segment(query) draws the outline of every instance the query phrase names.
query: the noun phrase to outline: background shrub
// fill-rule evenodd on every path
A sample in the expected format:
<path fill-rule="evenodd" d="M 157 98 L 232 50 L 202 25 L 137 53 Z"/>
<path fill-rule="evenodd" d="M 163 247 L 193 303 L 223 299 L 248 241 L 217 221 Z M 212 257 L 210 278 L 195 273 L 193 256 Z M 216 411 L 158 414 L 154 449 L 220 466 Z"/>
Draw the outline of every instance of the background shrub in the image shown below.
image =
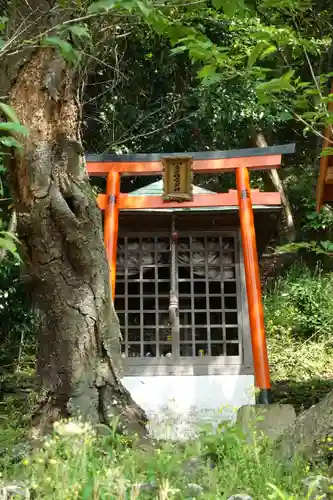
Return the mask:
<path fill-rule="evenodd" d="M 274 378 L 278 380 L 287 379 L 301 379 L 306 380 L 316 376 L 329 377 L 333 372 L 333 351 L 332 347 L 333 331 L 333 272 L 324 272 L 319 265 L 312 271 L 304 262 L 297 262 L 285 274 L 277 279 L 275 285 L 264 294 L 264 303 L 265 319 L 271 370 Z"/>

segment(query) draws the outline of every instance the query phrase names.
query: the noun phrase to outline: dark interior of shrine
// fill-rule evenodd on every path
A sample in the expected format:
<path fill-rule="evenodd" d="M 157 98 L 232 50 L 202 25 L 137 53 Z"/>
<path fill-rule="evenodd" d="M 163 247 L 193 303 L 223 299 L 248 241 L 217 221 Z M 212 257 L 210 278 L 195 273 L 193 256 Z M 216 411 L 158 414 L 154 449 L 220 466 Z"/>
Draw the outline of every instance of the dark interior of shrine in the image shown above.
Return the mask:
<path fill-rule="evenodd" d="M 133 212 L 120 214 L 115 306 L 120 322 L 123 338 L 123 355 L 128 358 L 157 357 L 170 357 L 175 350 L 182 357 L 212 356 L 241 357 L 242 322 L 238 264 L 240 258 L 238 237 L 239 217 L 237 208 L 227 212 L 199 213 Z M 177 247 L 177 286 L 179 305 L 179 329 L 177 344 L 172 336 L 169 314 L 171 279 L 170 253 L 172 220 L 179 235 Z M 275 231 L 280 209 L 255 211 L 258 254 L 262 253 Z M 205 245 L 200 248 L 192 248 L 194 244 Z M 138 232 L 138 222 L 144 232 Z"/>
<path fill-rule="evenodd" d="M 179 243 L 176 280 L 179 304 L 179 356 L 239 356 L 239 306 L 236 270 L 236 245 L 234 237 L 218 234 L 214 236 L 188 237 L 181 238 Z M 127 357 L 159 357 L 170 356 L 175 347 L 169 317 L 171 277 L 170 254 L 170 238 L 132 237 L 120 239 L 118 275 L 117 276 L 115 305 L 123 332 L 124 341 L 123 345 L 124 353 Z"/>

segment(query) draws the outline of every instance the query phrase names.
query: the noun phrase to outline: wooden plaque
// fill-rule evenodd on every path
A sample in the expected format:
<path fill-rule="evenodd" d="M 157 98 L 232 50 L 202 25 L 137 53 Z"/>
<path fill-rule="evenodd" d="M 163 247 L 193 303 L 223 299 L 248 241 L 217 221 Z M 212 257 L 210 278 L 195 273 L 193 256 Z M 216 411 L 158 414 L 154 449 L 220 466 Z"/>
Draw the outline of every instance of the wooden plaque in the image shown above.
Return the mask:
<path fill-rule="evenodd" d="M 168 201 L 193 201 L 192 180 L 192 173 L 193 157 L 162 157 L 163 170 L 164 188 L 163 200 Z"/>

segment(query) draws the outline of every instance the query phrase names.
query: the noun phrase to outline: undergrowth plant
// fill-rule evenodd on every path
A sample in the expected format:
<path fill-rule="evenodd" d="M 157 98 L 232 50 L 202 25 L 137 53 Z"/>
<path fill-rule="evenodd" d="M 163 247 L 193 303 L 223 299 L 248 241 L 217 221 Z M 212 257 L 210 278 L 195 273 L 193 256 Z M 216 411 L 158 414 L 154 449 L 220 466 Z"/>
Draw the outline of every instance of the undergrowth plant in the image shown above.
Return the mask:
<path fill-rule="evenodd" d="M 202 433 L 197 440 L 182 445 L 172 442 L 162 444 L 158 447 L 144 451 L 128 438 L 121 438 L 111 429 L 101 437 L 96 429 L 79 421 L 68 421 L 55 424 L 53 435 L 46 439 L 40 449 L 25 457 L 17 464 L 6 465 L 2 480 L 7 483 L 14 478 L 32 490 L 36 499 L 70 500 L 78 498 L 83 499 L 179 499 L 194 498 L 190 491 L 194 483 L 201 488 L 199 497 L 209 500 L 226 499 L 233 494 L 246 493 L 256 500 L 277 498 L 274 487 L 278 489 L 288 499 L 302 499 L 301 481 L 309 472 L 308 466 L 299 460 L 288 465 L 278 460 L 267 442 L 260 440 L 248 443 L 238 428 L 229 424 L 224 424 L 214 431 L 210 429 Z M 211 456 L 213 461 L 203 460 L 199 466 L 192 468 L 194 458 Z"/>
<path fill-rule="evenodd" d="M 271 369 L 276 379 L 308 379 L 329 376 L 333 373 L 333 351 L 332 347 L 333 335 L 333 272 L 324 272 L 318 264 L 315 270 L 311 270 L 304 262 L 297 262 L 287 273 L 276 280 L 274 287 L 267 291 L 264 296 L 264 302 L 265 318 Z"/>

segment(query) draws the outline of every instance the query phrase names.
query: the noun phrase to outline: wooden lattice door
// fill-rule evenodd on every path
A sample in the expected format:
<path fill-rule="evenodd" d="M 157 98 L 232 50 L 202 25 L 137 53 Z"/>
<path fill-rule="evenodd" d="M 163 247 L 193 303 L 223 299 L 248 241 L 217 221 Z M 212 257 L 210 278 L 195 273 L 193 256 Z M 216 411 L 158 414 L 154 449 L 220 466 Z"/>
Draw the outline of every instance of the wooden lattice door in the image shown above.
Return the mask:
<path fill-rule="evenodd" d="M 168 312 L 170 285 L 170 252 L 171 242 L 169 236 L 165 234 L 153 236 L 132 234 L 119 239 L 115 306 L 119 317 L 123 335 L 123 355 L 129 359 L 155 358 L 171 358 L 175 360 L 182 358 L 208 358 L 217 357 L 235 364 L 241 364 L 242 357 L 241 312 L 239 273 L 239 259 L 237 233 L 227 232 L 205 234 L 201 233 L 181 234 L 177 246 L 177 265 L 176 274 L 179 302 L 180 327 L 178 338 L 172 338 Z"/>

